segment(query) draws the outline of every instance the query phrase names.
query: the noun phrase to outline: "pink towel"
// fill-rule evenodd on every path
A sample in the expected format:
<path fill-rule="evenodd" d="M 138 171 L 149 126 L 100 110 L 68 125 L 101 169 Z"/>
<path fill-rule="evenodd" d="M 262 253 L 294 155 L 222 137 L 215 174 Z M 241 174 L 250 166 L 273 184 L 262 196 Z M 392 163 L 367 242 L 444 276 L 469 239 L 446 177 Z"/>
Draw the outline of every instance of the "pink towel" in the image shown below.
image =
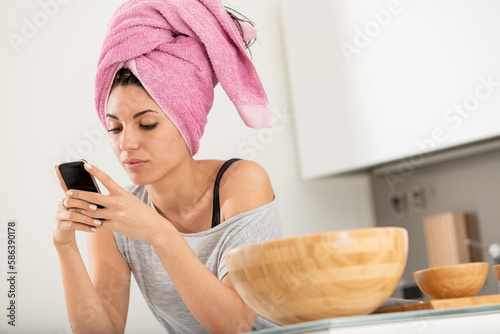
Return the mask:
<path fill-rule="evenodd" d="M 99 60 L 95 86 L 96 91 L 95 102 L 100 121 L 107 128 L 105 117 L 106 105 L 112 82 L 117 71 L 123 67 L 129 68 L 138 78 L 151 96 L 175 125 L 183 137 L 192 155 L 197 152 L 214 96 L 213 89 L 219 82 L 237 109 L 240 116 L 248 127 L 259 128 L 272 126 L 269 102 L 255 69 L 247 54 L 243 40 L 235 23 L 225 11 L 220 0 L 130 0 L 120 6 L 110 21 Z M 246 40 L 256 37 L 256 30 L 248 24 L 243 24 L 243 31 Z"/>

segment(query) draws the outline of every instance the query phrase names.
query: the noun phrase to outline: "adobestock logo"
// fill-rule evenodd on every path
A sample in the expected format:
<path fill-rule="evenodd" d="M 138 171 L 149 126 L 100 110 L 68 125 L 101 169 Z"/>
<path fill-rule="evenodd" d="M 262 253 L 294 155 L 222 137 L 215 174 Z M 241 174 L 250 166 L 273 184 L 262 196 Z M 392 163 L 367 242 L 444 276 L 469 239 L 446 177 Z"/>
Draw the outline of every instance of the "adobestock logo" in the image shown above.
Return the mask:
<path fill-rule="evenodd" d="M 479 107 L 481 101 L 484 101 L 490 97 L 500 86 L 500 81 L 494 81 L 492 73 L 486 77 L 482 76 L 478 77 L 479 84 L 475 88 L 474 93 L 463 99 L 462 103 L 455 103 L 452 108 L 447 109 L 442 119 L 447 123 L 450 123 L 451 129 L 456 129 L 461 126 L 463 120 L 469 118 L 473 112 L 475 112 Z"/>
<path fill-rule="evenodd" d="M 402 12 L 403 8 L 399 0 L 390 0 L 387 5 L 387 9 L 383 9 L 378 11 L 371 11 L 370 14 L 372 19 L 365 24 L 363 29 L 356 27 L 354 29 L 355 35 L 352 44 L 344 42 L 339 46 L 346 60 L 350 63 L 354 54 L 360 54 L 362 50 L 369 46 L 372 40 L 379 36 L 383 30 L 385 28 L 391 23 L 393 16 L 398 15 Z"/>
<path fill-rule="evenodd" d="M 67 155 L 66 156 L 66 161 L 70 161 L 88 157 L 92 154 L 94 147 L 99 146 L 103 141 L 105 137 L 104 134 L 108 134 L 102 126 L 100 131 L 96 128 L 89 130 L 84 129 L 81 131 L 85 139 L 80 140 L 74 147 L 66 146 Z"/>
<path fill-rule="evenodd" d="M 73 161 L 83 159 L 87 159 L 93 152 L 95 147 L 97 147 L 101 145 L 107 137 L 108 133 L 104 127 L 99 127 L 88 130 L 86 129 L 82 129 L 81 132 L 84 138 L 81 138 L 74 146 L 66 145 L 65 149 L 66 149 L 65 161 Z M 52 165 L 58 164 L 61 162 L 53 161 Z"/>
<path fill-rule="evenodd" d="M 265 150 L 268 145 L 274 140 L 276 134 L 278 134 L 285 130 L 288 125 L 290 124 L 293 117 L 288 111 L 286 107 L 281 108 L 283 109 L 273 108 L 272 111 L 272 115 L 273 127 L 269 128 L 263 128 L 258 130 L 256 135 L 252 135 L 248 137 L 237 146 L 238 154 L 246 159 L 251 160 L 255 159 L 259 152 Z"/>
<path fill-rule="evenodd" d="M 33 14 L 30 18 L 24 16 L 21 20 L 21 26 L 20 33 L 16 33 L 12 32 L 8 33 L 7 37 L 15 53 L 19 53 L 21 45 L 28 44 L 30 40 L 36 37 L 41 29 L 48 25 L 51 19 L 55 17 L 59 13 L 61 5 L 65 5 L 72 0 L 41 0 L 38 2 L 40 9 Z"/>
<path fill-rule="evenodd" d="M 480 112 L 481 102 L 485 101 L 498 91 L 500 87 L 500 81 L 496 81 L 493 77 L 493 73 L 486 76 L 478 76 L 477 80 L 479 83 L 475 85 L 473 92 L 446 109 L 442 115 L 443 125 L 441 126 L 432 128 L 428 133 L 428 137 L 414 139 L 413 143 L 417 149 L 413 154 L 398 163 L 397 167 L 397 171 L 385 173 L 385 178 L 392 194 L 396 190 L 397 183 L 404 183 L 406 179 L 412 175 L 417 167 L 421 166 L 432 153 L 441 146 L 449 139 L 449 135 L 461 128 L 466 119 L 473 115 Z"/>

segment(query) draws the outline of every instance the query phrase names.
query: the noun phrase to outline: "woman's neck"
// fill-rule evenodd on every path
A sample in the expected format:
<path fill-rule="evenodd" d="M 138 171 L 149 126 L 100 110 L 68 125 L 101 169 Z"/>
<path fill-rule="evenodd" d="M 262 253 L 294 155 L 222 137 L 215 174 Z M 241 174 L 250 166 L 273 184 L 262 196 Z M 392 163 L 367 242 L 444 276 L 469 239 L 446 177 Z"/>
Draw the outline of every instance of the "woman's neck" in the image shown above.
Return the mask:
<path fill-rule="evenodd" d="M 181 232 L 189 232 L 198 229 L 198 226 L 193 226 L 193 218 L 198 216 L 209 207 L 210 209 L 212 199 L 210 186 L 211 182 L 210 175 L 204 167 L 202 161 L 197 161 L 191 158 L 186 160 L 186 162 L 178 166 L 162 179 L 145 187 L 156 209 L 162 216 L 166 218 Z"/>

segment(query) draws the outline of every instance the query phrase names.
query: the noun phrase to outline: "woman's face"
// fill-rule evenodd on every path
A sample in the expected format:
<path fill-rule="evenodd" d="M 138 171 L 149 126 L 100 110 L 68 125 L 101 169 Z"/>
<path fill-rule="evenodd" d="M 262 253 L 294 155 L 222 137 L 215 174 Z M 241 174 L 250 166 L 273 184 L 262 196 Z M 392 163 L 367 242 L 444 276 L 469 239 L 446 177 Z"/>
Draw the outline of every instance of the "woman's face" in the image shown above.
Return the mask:
<path fill-rule="evenodd" d="M 109 132 L 109 137 L 112 149 L 133 183 L 139 185 L 145 185 L 154 183 L 159 180 L 175 167 L 182 160 L 190 156 L 188 148 L 178 130 L 152 98 L 143 88 L 133 85 L 115 87 L 111 92 L 107 103 L 106 116 Z"/>

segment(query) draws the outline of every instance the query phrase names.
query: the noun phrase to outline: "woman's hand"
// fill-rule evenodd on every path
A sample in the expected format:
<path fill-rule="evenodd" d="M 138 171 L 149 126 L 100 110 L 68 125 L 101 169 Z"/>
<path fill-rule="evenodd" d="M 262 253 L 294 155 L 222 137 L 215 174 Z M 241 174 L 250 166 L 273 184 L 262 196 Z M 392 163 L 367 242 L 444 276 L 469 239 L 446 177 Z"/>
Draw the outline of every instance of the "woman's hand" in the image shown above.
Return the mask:
<path fill-rule="evenodd" d="M 66 244 L 75 241 L 75 230 L 78 230 L 88 232 L 94 232 L 96 226 L 99 226 L 100 222 L 96 221 L 75 211 L 75 208 L 86 208 L 89 210 L 93 210 L 98 209 L 96 205 L 92 203 L 76 199 L 66 197 L 58 204 L 58 208 L 56 212 L 54 225 L 53 228 L 53 237 L 54 243 L 61 244 Z M 66 193 L 68 190 L 61 175 L 58 164 L 55 169 L 62 190 Z"/>
<path fill-rule="evenodd" d="M 160 224 L 168 223 L 165 219 L 158 214 L 155 210 L 121 187 L 109 176 L 96 167 L 86 163 L 85 168 L 88 172 L 97 178 L 106 188 L 109 192 L 109 195 L 102 194 L 78 190 L 70 190 L 66 192 L 66 201 L 73 205 L 71 211 L 78 215 L 76 220 L 86 226 L 101 226 L 97 228 L 102 228 L 111 230 L 133 239 L 152 243 L 154 239 L 157 235 Z M 103 209 L 88 205 L 92 203 L 103 205 Z M 98 225 L 94 223 L 102 223 Z"/>

